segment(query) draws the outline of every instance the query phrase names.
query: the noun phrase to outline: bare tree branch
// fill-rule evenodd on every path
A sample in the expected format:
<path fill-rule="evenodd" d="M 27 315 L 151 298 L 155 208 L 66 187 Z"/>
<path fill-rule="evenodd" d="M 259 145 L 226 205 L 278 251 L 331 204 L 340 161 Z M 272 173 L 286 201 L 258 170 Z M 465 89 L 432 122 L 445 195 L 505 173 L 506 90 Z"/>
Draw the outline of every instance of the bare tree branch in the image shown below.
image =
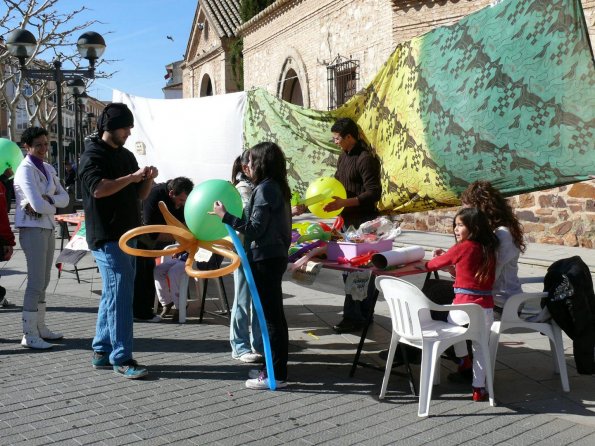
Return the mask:
<path fill-rule="evenodd" d="M 40 68 L 51 69 L 49 62 L 57 58 L 65 65 L 64 69 L 77 69 L 83 66 L 81 57 L 76 50 L 76 40 L 80 33 L 99 22 L 95 20 L 88 20 L 81 23 L 76 23 L 82 13 L 89 10 L 85 5 L 64 13 L 58 10 L 59 0 L 0 0 L 6 8 L 0 6 L 0 30 L 7 34 L 17 29 L 28 29 L 36 36 L 37 43 L 32 56 L 26 60 L 25 66 L 31 69 Z M 47 128 L 55 121 L 57 113 L 55 101 L 53 99 L 56 87 L 54 82 L 22 78 L 18 63 L 6 50 L 4 43 L 0 38 L 0 67 L 2 71 L 0 79 L 0 100 L 7 112 L 9 138 L 14 138 L 16 134 L 18 107 L 25 110 L 30 124 L 37 123 Z M 96 76 L 109 78 L 113 73 L 96 70 Z M 96 68 L 109 65 L 111 61 L 103 59 L 96 64 Z"/>

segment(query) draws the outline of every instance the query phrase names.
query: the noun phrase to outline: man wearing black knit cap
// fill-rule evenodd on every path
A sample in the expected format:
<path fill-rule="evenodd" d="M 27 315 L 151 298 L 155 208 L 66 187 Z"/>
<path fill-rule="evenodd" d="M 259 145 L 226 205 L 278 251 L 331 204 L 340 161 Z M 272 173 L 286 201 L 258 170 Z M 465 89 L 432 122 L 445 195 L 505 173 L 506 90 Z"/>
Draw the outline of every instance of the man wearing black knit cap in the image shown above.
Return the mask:
<path fill-rule="evenodd" d="M 141 225 L 140 201 L 147 197 L 158 171 L 152 166 L 140 168 L 133 154 L 123 147 L 135 122 L 132 113 L 124 103 L 113 103 L 106 106 L 97 122 L 98 134 L 86 140 L 85 150 L 81 156 L 79 170 L 85 215 L 86 238 L 101 273 L 103 286 L 96 327 L 96 334 L 92 344 L 93 351 L 92 366 L 97 369 L 113 368 L 114 372 L 130 379 L 142 378 L 148 374 L 147 368 L 137 364 L 132 355 L 133 337 L 133 323 L 132 304 L 135 270 L 135 259 L 121 250 L 118 245 L 119 237 L 130 229 Z"/>

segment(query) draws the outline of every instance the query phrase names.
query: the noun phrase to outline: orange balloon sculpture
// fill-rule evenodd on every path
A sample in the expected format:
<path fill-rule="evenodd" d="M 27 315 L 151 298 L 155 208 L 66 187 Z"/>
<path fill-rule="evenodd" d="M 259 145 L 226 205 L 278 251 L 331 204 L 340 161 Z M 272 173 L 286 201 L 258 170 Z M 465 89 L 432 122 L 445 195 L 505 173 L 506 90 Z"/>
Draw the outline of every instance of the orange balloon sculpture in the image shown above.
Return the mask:
<path fill-rule="evenodd" d="M 229 274 L 240 266 L 240 258 L 233 250 L 233 245 L 230 241 L 222 239 L 211 241 L 205 241 L 197 240 L 187 227 L 170 213 L 164 202 L 159 202 L 159 208 L 167 224 L 163 225 L 150 225 L 133 228 L 122 235 L 119 241 L 119 247 L 126 253 L 134 256 L 151 257 L 168 256 L 185 251 L 189 253 L 185 266 L 185 270 L 188 276 L 201 279 L 215 278 Z M 180 246 L 159 250 L 139 249 L 129 246 L 127 241 L 142 234 L 161 233 L 171 234 Z M 192 268 L 195 255 L 199 247 L 229 259 L 231 263 L 222 268 L 211 270 L 197 270 Z"/>

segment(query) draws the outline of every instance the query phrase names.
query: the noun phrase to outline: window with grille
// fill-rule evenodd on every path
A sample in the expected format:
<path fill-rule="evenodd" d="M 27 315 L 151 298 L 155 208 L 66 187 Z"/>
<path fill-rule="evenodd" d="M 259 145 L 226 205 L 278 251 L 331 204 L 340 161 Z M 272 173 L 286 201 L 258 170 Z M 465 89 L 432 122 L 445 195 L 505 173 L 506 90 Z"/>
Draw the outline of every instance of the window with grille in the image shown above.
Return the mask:
<path fill-rule="evenodd" d="M 348 60 L 338 55 L 327 67 L 328 95 L 328 109 L 332 110 L 342 105 L 350 99 L 357 91 L 357 86 L 359 78 L 359 61 L 350 59 Z"/>

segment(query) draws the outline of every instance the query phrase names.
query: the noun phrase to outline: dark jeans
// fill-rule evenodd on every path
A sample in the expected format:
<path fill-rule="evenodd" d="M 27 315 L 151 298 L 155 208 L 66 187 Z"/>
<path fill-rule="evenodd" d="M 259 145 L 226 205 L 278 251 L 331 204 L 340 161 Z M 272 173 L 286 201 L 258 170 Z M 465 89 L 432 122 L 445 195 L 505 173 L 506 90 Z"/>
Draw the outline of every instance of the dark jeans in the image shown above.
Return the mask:
<path fill-rule="evenodd" d="M 356 323 L 362 323 L 366 322 L 370 312 L 372 309 L 373 298 L 376 291 L 375 282 L 375 277 L 371 276 L 368 286 L 367 294 L 366 298 L 361 301 L 355 301 L 350 294 L 346 294 L 345 297 L 343 311 L 343 318 Z M 343 275 L 343 283 L 345 283 L 348 274 L 344 272 Z"/>
<path fill-rule="evenodd" d="M 288 327 L 283 308 L 282 283 L 282 278 L 287 266 L 287 258 L 273 258 L 251 263 L 250 264 L 254 277 L 255 284 L 259 294 L 263 309 L 272 353 L 273 365 L 276 380 L 284 381 L 287 380 L 288 345 Z"/>

